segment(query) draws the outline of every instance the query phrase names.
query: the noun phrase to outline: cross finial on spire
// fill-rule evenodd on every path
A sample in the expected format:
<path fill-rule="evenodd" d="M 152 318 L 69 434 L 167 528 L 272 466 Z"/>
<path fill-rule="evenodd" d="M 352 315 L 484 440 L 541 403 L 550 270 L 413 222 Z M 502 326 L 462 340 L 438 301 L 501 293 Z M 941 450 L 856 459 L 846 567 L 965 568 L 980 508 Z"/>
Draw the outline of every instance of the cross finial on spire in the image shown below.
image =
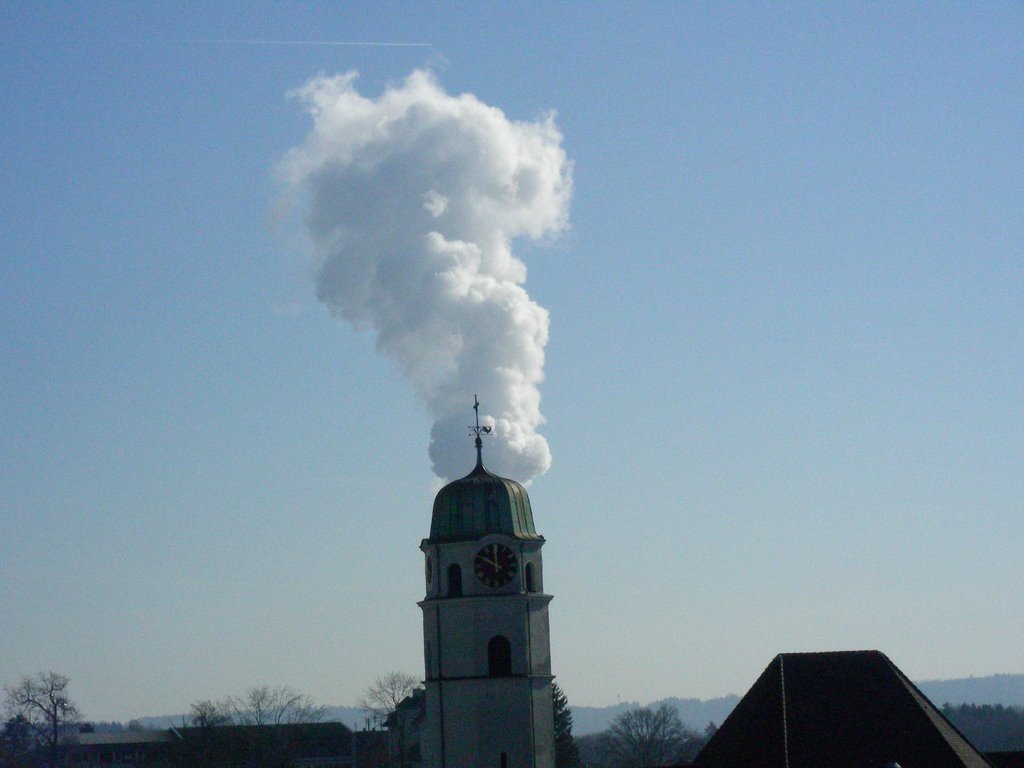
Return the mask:
<path fill-rule="evenodd" d="M 470 434 L 475 436 L 475 444 L 477 455 L 477 467 L 482 469 L 482 443 L 481 434 L 489 434 L 493 431 L 491 426 L 481 426 L 479 420 L 479 402 L 476 395 L 474 395 L 474 404 L 473 409 L 475 413 L 475 426 L 469 426 Z"/>

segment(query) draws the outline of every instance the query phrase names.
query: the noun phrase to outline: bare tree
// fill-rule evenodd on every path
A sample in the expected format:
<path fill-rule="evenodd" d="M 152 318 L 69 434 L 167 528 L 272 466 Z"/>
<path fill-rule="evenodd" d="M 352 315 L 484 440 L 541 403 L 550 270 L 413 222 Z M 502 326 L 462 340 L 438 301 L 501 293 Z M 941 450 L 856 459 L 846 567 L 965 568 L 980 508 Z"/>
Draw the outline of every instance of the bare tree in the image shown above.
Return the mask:
<path fill-rule="evenodd" d="M 67 727 L 76 723 L 80 717 L 77 707 L 68 697 L 66 691 L 69 681 L 68 676 L 50 671 L 33 676 L 26 676 L 16 686 L 5 686 L 6 706 L 11 717 L 21 717 L 31 730 L 37 741 L 49 753 L 49 766 L 57 766 L 60 755 L 61 737 Z"/>
<path fill-rule="evenodd" d="M 400 705 L 414 693 L 419 686 L 417 678 L 407 673 L 396 671 L 392 671 L 377 679 L 375 683 L 365 691 L 358 705 L 372 712 L 379 723 L 387 725 L 390 736 L 388 741 L 393 741 L 398 758 L 399 768 L 407 768 L 406 749 L 406 724 L 404 714 Z"/>
<path fill-rule="evenodd" d="M 407 698 L 418 686 L 418 679 L 410 674 L 398 671 L 392 671 L 377 679 L 375 683 L 365 691 L 359 702 L 359 706 L 372 712 L 382 722 L 395 713 L 399 704 Z"/>
<path fill-rule="evenodd" d="M 643 708 L 630 710 L 617 717 L 599 740 L 599 751 L 602 761 L 615 768 L 640 768 L 678 763 L 683 751 L 694 735 L 683 726 L 675 707 L 663 704 L 656 709 Z"/>
<path fill-rule="evenodd" d="M 188 724 L 193 727 L 204 729 L 230 724 L 232 720 L 231 713 L 222 703 L 209 700 L 202 700 L 191 705 L 189 714 L 187 718 Z"/>
<path fill-rule="evenodd" d="M 199 731 L 183 749 L 183 764 L 205 768 L 241 761 L 256 768 L 289 764 L 302 739 L 309 737 L 302 729 L 280 728 L 286 726 L 321 722 L 326 707 L 316 705 L 310 697 L 299 693 L 288 685 L 272 686 L 263 684 L 250 687 L 241 695 L 224 697 L 221 701 L 205 700 L 193 703 L 187 722 Z M 242 726 L 238 728 L 219 729 L 225 725 Z"/>
<path fill-rule="evenodd" d="M 232 713 L 234 723 L 242 725 L 279 725 L 283 724 L 319 722 L 323 717 L 325 708 L 314 704 L 310 697 L 299 693 L 287 685 L 273 687 L 266 685 L 252 686 L 241 696 L 231 697 L 228 701 L 228 707 Z"/>

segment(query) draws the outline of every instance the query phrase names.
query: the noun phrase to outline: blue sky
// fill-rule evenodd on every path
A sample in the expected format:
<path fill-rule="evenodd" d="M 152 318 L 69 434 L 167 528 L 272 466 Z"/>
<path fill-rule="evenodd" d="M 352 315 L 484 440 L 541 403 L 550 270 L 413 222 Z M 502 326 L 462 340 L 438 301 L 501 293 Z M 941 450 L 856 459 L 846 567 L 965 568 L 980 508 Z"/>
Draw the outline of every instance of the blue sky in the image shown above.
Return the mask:
<path fill-rule="evenodd" d="M 278 163 L 313 127 L 294 91 L 316 75 L 359 71 L 356 87 L 367 98 L 425 68 L 449 94 L 470 93 L 515 120 L 536 121 L 553 109 L 574 178 L 568 229 L 554 239 L 513 243 L 529 270 L 525 290 L 551 314 L 541 406 L 553 465 L 529 489 L 545 547 L 555 673 L 574 704 L 743 693 L 775 652 L 878 647 L 915 679 L 1022 672 L 1024 550 L 1024 161 L 1024 15 L 1018 3 L 788 4 L 10 4 L 0 8 L 0 600 L 0 681 L 48 668 L 67 673 L 84 714 L 97 719 L 168 713 L 260 683 L 287 683 L 325 703 L 353 703 L 376 676 L 393 669 L 422 672 L 420 539 L 427 534 L 435 478 L 426 452 L 433 417 L 367 333 L 331 317 L 316 298 L 314 261 L 282 209 Z M 418 46 L 269 45 L 252 41 L 402 42 Z"/>

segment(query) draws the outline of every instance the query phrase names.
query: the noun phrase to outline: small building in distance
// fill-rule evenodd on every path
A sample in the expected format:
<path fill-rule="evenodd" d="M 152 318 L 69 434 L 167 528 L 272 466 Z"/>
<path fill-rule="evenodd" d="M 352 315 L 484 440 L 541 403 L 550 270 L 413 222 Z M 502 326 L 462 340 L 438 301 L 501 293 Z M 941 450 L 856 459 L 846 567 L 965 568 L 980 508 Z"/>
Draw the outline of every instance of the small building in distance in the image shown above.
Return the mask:
<path fill-rule="evenodd" d="M 77 734 L 69 742 L 69 767 L 78 768 L 138 768 L 144 767 L 221 768 L 236 766 L 251 768 L 289 764 L 306 768 L 387 768 L 387 734 L 381 731 L 355 733 L 339 721 L 269 725 L 229 725 Z"/>
<path fill-rule="evenodd" d="M 139 766 L 166 765 L 172 741 L 172 736 L 170 730 L 131 730 L 104 732 L 87 732 L 74 735 L 69 741 L 69 757 L 68 764 L 73 768 L 135 768 Z"/>
<path fill-rule="evenodd" d="M 696 768 L 781 768 L 895 768 L 992 768 L 992 764 L 974 747 L 885 655 L 878 651 L 849 651 L 845 652 L 789 653 L 776 656 L 693 762 Z"/>

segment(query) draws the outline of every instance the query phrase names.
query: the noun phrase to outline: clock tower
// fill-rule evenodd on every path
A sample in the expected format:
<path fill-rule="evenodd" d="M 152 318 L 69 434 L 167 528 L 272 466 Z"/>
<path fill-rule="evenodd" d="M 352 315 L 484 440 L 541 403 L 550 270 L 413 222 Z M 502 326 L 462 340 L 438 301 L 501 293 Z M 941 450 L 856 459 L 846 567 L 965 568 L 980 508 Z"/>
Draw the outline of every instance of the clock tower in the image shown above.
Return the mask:
<path fill-rule="evenodd" d="M 541 549 L 545 540 L 536 532 L 529 498 L 522 484 L 492 474 L 483 467 L 481 435 L 491 431 L 479 425 L 477 402 L 477 425 L 470 428 L 476 437 L 477 464 L 470 474 L 443 487 L 434 500 L 430 536 L 420 543 L 425 556 L 426 597 L 419 604 L 423 612 L 426 702 L 426 715 L 421 737 L 424 765 L 433 768 L 554 768 L 554 737 L 548 611 L 551 596 L 544 593 Z"/>

